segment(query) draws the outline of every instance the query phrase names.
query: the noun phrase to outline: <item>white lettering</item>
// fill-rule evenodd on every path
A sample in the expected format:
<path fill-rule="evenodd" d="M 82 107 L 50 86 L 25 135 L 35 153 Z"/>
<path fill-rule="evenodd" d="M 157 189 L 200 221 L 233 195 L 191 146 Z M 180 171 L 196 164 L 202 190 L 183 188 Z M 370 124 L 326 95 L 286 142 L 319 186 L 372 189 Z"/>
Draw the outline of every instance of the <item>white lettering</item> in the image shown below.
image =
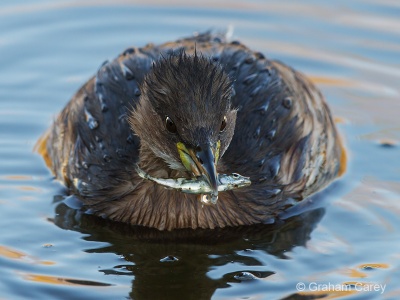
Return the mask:
<path fill-rule="evenodd" d="M 314 292 L 320 291 L 327 292 L 342 291 L 346 291 L 369 292 L 380 292 L 380 295 L 384 293 L 386 288 L 386 284 L 364 283 L 360 282 L 348 284 L 334 284 L 330 282 L 326 283 L 311 282 L 307 285 L 301 281 L 296 284 L 296 289 L 299 291 L 304 291 L 306 290 Z"/>

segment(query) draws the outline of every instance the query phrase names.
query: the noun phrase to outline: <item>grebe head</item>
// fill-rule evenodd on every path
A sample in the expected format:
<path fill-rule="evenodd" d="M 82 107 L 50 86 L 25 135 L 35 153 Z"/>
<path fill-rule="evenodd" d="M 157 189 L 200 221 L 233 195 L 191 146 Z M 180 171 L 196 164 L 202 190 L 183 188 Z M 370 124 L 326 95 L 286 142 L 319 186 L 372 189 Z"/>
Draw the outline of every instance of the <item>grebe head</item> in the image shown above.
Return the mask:
<path fill-rule="evenodd" d="M 216 167 L 219 159 L 224 153 L 228 147 L 234 132 L 236 117 L 236 110 L 231 108 L 231 102 L 232 86 L 227 74 L 217 65 L 209 59 L 197 54 L 187 56 L 183 51 L 180 55 L 160 59 L 154 63 L 151 71 L 145 78 L 141 88 L 142 94 L 139 103 L 129 117 L 132 130 L 141 138 L 141 149 L 150 150 L 154 157 L 163 159 L 171 169 L 187 171 L 196 176 L 203 175 L 213 190 L 217 193 L 217 174 Z"/>

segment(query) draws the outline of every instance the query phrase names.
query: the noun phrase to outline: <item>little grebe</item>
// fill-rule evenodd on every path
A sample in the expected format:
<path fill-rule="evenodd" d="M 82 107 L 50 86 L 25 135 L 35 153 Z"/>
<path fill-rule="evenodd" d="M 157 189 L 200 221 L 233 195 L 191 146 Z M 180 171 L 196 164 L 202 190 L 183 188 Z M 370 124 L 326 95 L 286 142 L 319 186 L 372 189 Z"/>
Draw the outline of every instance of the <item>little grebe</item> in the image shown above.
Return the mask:
<path fill-rule="evenodd" d="M 342 173 L 345 167 L 345 153 L 329 109 L 320 92 L 305 76 L 280 62 L 269 60 L 261 53 L 252 51 L 237 41 L 227 42 L 222 35 L 207 33 L 159 45 L 150 44 L 142 48 L 128 48 L 114 60 L 103 64 L 96 74 L 77 92 L 59 115 L 52 126 L 39 142 L 39 151 L 55 174 L 83 203 L 92 213 L 117 221 L 167 230 L 178 228 L 210 228 L 272 222 L 278 214 L 302 199 L 321 189 Z M 237 173 L 251 178 L 251 186 L 220 192 L 215 204 L 205 205 L 200 201 L 201 195 L 188 194 L 174 189 L 168 189 L 154 182 L 141 178 L 136 171 L 136 165 L 155 178 L 173 178 L 202 176 L 212 190 L 218 193 L 218 174 Z"/>

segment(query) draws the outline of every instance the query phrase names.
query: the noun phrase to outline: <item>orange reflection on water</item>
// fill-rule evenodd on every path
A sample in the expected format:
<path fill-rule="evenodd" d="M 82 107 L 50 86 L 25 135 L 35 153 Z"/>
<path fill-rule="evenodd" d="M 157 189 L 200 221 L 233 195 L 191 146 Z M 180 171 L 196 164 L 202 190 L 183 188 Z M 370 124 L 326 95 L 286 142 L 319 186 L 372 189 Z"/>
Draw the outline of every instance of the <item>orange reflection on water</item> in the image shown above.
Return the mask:
<path fill-rule="evenodd" d="M 0 256 L 5 257 L 11 259 L 21 259 L 25 257 L 26 255 L 23 253 L 4 246 L 0 246 Z"/>
<path fill-rule="evenodd" d="M 348 80 L 347 80 L 336 78 L 329 77 L 317 76 L 308 75 L 307 77 L 315 84 L 319 85 L 320 84 L 326 85 L 341 86 L 350 86 L 354 85 L 353 83 Z"/>
<path fill-rule="evenodd" d="M 0 257 L 6 257 L 4 258 L 19 260 L 30 263 L 44 265 L 54 265 L 55 263 L 56 262 L 48 261 L 42 261 L 34 257 L 28 255 L 20 251 L 1 245 L 0 246 Z"/>
<path fill-rule="evenodd" d="M 343 273 L 347 275 L 352 278 L 366 278 L 367 276 L 368 275 L 356 269 L 349 269 L 343 272 Z"/>
<path fill-rule="evenodd" d="M 389 265 L 384 263 L 374 263 L 370 264 L 363 264 L 358 267 L 361 269 L 385 269 L 389 268 Z"/>
<path fill-rule="evenodd" d="M 94 286 L 98 287 L 107 286 L 111 286 L 111 284 L 93 281 L 83 280 L 70 278 L 66 278 L 54 276 L 37 274 L 32 274 L 26 273 L 28 274 L 22 274 L 22 277 L 26 280 L 42 283 L 60 285 L 69 285 L 90 286 Z"/>
<path fill-rule="evenodd" d="M 23 180 L 32 180 L 32 176 L 20 175 L 9 175 L 5 176 L 1 176 L 7 180 L 14 180 L 18 181 Z"/>
<path fill-rule="evenodd" d="M 0 179 L 8 181 L 33 181 L 33 177 L 32 176 L 20 175 L 8 175 L 4 176 L 0 176 Z M 30 192 L 40 192 L 41 190 L 42 189 L 33 186 L 27 185 L 20 185 L 12 187 L 21 191 Z M 31 200 L 31 198 L 23 198 L 25 199 L 20 198 L 18 199 L 25 200 Z M 1 189 L 1 185 L 0 187 Z"/>
<path fill-rule="evenodd" d="M 68 281 L 68 280 L 64 278 L 51 276 L 35 274 L 26 274 L 22 277 L 24 277 L 24 279 L 31 281 L 45 283 L 49 284 L 66 285 L 72 285 L 74 284 Z"/>
<path fill-rule="evenodd" d="M 356 292 L 358 291 L 349 289 L 350 290 L 336 290 L 322 291 L 324 290 L 314 291 L 300 292 L 297 294 L 304 296 L 309 297 L 312 299 L 311 297 L 315 297 L 315 299 L 321 299 L 319 298 L 328 299 L 332 299 L 343 298 L 343 297 L 352 295 L 358 293 Z"/>
<path fill-rule="evenodd" d="M 37 192 L 41 190 L 40 189 L 30 186 L 20 186 L 16 187 L 20 190 L 25 191 L 33 191 Z"/>
<path fill-rule="evenodd" d="M 350 121 L 345 118 L 339 116 L 335 116 L 334 119 L 335 124 L 345 124 L 350 123 L 348 122 Z"/>

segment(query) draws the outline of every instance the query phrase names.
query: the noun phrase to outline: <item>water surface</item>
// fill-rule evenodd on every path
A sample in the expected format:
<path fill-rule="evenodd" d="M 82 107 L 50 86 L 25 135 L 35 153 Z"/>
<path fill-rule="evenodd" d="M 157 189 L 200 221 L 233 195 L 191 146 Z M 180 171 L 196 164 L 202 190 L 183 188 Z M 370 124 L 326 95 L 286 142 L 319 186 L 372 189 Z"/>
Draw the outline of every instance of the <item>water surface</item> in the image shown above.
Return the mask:
<path fill-rule="evenodd" d="M 357 299 L 396 299 L 400 298 L 400 70 L 400 4 L 395 0 L 311 1 L 167 1 L 104 0 L 100 1 L 10 1 L 0 3 L 0 290 L 0 299 L 282 299 L 334 298 Z M 166 233 L 120 225 L 79 213 L 64 204 L 65 190 L 52 176 L 41 158 L 32 150 L 36 141 L 73 94 L 94 73 L 104 60 L 112 58 L 130 45 L 142 46 L 148 42 L 160 43 L 211 28 L 221 29 L 234 26 L 234 37 L 271 58 L 278 59 L 307 74 L 321 89 L 329 102 L 349 151 L 348 173 L 325 191 L 307 202 L 308 210 L 275 225 L 209 231 L 203 230 Z M 312 283 L 348 286 L 348 290 L 314 291 Z M 385 290 L 365 291 L 373 285 L 385 285 Z M 295 287 L 301 282 L 305 284 L 305 291 L 299 292 Z"/>

